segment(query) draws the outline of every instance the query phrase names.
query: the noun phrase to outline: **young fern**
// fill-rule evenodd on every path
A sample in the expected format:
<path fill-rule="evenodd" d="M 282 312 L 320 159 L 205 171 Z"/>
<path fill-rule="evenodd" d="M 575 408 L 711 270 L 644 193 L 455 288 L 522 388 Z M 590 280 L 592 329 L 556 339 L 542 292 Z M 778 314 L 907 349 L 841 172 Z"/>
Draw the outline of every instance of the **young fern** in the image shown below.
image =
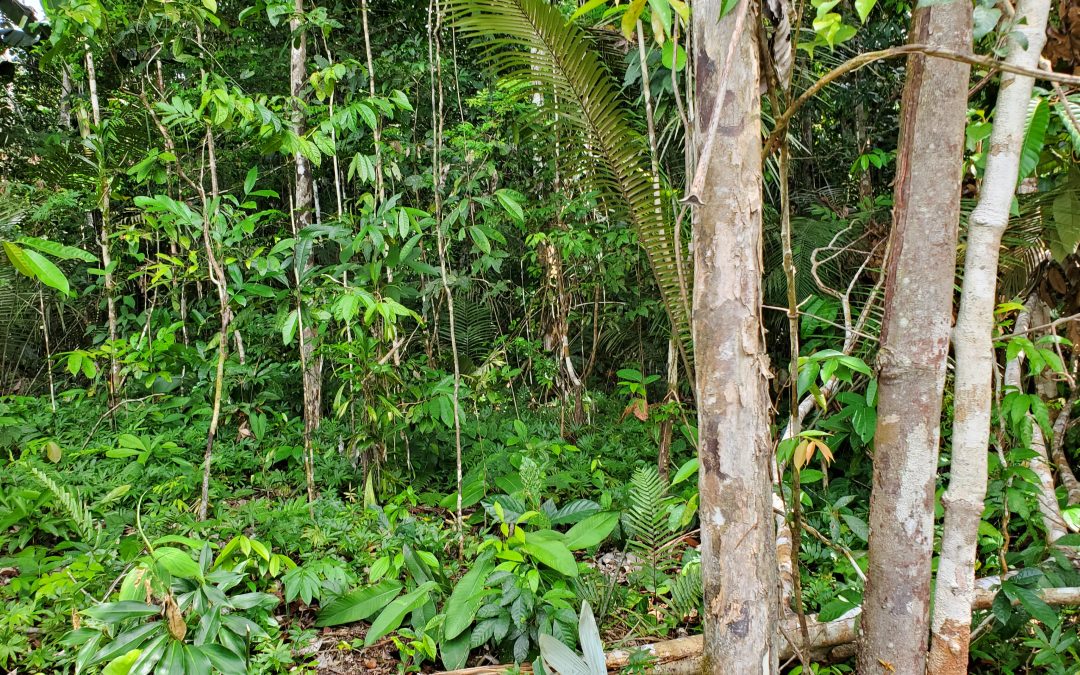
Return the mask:
<path fill-rule="evenodd" d="M 36 467 L 29 467 L 30 474 L 53 495 L 56 502 L 73 523 L 78 534 L 85 541 L 89 541 L 94 538 L 95 524 L 88 506 L 76 492 L 60 485 L 42 470 Z"/>
<path fill-rule="evenodd" d="M 634 547 L 649 552 L 655 552 L 666 540 L 669 532 L 664 502 L 667 495 L 667 490 L 655 466 L 643 466 L 636 469 L 630 481 L 629 507 L 623 517 L 623 524 Z"/>

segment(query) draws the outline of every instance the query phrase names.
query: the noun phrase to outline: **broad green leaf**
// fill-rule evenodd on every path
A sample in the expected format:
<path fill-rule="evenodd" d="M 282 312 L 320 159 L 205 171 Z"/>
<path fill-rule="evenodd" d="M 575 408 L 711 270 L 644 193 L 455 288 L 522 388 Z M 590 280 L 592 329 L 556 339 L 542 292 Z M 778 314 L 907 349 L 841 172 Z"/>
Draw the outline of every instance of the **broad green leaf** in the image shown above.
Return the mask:
<path fill-rule="evenodd" d="M 68 280 L 55 264 L 34 250 L 24 249 L 23 253 L 30 262 L 36 276 L 41 282 L 50 287 L 60 291 L 66 295 L 70 293 L 70 289 Z"/>
<path fill-rule="evenodd" d="M 164 624 L 158 620 L 137 627 L 119 634 L 113 641 L 106 645 L 96 653 L 87 665 L 91 665 L 108 660 L 115 659 L 133 651 L 139 651 L 144 644 L 164 631 Z"/>
<path fill-rule="evenodd" d="M 206 656 L 216 669 L 220 671 L 225 675 L 245 675 L 247 672 L 247 667 L 244 658 L 223 646 L 216 644 L 206 644 L 198 648 L 202 654 Z"/>
<path fill-rule="evenodd" d="M 525 542 L 520 548 L 536 560 L 553 569 L 567 576 L 576 577 L 578 573 L 577 564 L 571 552 L 561 540 L 561 535 L 555 532 L 543 530 L 525 534 Z"/>
<path fill-rule="evenodd" d="M 495 193 L 497 199 L 504 209 L 511 217 L 515 221 L 520 224 L 524 222 L 525 218 L 524 212 L 522 207 L 513 191 L 506 189 L 498 189 Z"/>
<path fill-rule="evenodd" d="M 877 0 L 855 0 L 855 8 L 861 22 L 865 24 L 870 13 L 877 3 Z"/>
<path fill-rule="evenodd" d="M 165 634 L 149 642 L 142 650 L 139 656 L 132 665 L 127 675 L 148 675 L 152 672 L 164 655 L 168 642 L 171 638 Z"/>
<path fill-rule="evenodd" d="M 1027 116 L 1026 129 L 1021 151 L 1019 179 L 1022 180 L 1033 174 L 1039 163 L 1044 143 L 1049 120 L 1049 108 L 1047 102 L 1044 98 L 1036 96 L 1030 102 Z"/>
<path fill-rule="evenodd" d="M 5 253 L 15 269 L 25 276 L 32 279 L 36 278 L 36 273 L 24 250 L 15 244 L 10 242 L 2 242 Z"/>
<path fill-rule="evenodd" d="M 612 511 L 592 515 L 575 525 L 564 534 L 564 545 L 571 551 L 590 548 L 599 544 L 609 536 L 619 522 L 620 513 Z"/>
<path fill-rule="evenodd" d="M 159 607 L 141 602 L 129 601 L 121 601 L 99 605 L 83 610 L 79 613 L 106 623 L 113 623 L 132 618 L 146 617 L 161 613 Z"/>
<path fill-rule="evenodd" d="M 384 607 L 400 593 L 402 586 L 399 582 L 392 580 L 384 580 L 378 584 L 351 592 L 328 603 L 320 609 L 316 623 L 317 627 L 335 626 L 367 619 L 380 609 Z"/>
<path fill-rule="evenodd" d="M 165 569 L 173 576 L 183 579 L 195 579 L 201 577 L 201 570 L 197 562 L 185 551 L 170 547 L 159 547 L 154 550 L 150 557 L 155 562 Z"/>
<path fill-rule="evenodd" d="M 282 341 L 284 345 L 290 345 L 295 336 L 299 320 L 298 310 L 293 309 L 287 316 L 282 328 Z"/>
<path fill-rule="evenodd" d="M 30 237 L 23 237 L 19 239 L 19 243 L 57 258 L 67 260 L 75 259 L 90 263 L 96 263 L 98 259 L 93 255 L 79 248 L 58 243 L 54 241 Z"/>
<path fill-rule="evenodd" d="M 398 628 L 406 616 L 411 612 L 427 602 L 430 592 L 438 587 L 436 582 L 426 582 L 412 592 L 398 598 L 389 604 L 372 623 L 365 638 L 365 647 L 370 646 L 378 640 Z"/>
<path fill-rule="evenodd" d="M 699 470 L 699 459 L 695 457 L 689 460 L 680 467 L 672 479 L 672 486 L 677 485 L 687 480 Z"/>
<path fill-rule="evenodd" d="M 641 16 L 647 0 L 631 0 L 621 20 L 621 28 L 623 36 L 628 40 L 632 40 L 632 37 L 635 31 L 636 25 Z"/>
<path fill-rule="evenodd" d="M 980 2 L 975 4 L 973 12 L 973 38 L 977 42 L 990 33 L 995 29 L 1001 17 L 1001 9 L 984 4 Z"/>
<path fill-rule="evenodd" d="M 443 610 L 446 615 L 444 626 L 444 639 L 453 640 L 463 633 L 473 622 L 475 615 L 483 600 L 484 582 L 494 566 L 491 561 L 491 554 L 487 551 L 474 562 L 472 567 L 456 584 Z"/>
<path fill-rule="evenodd" d="M 141 649 L 133 649 L 112 661 L 102 669 L 101 675 L 127 675 L 135 662 L 141 654 Z"/>
<path fill-rule="evenodd" d="M 471 648 L 471 633 L 464 632 L 455 638 L 451 639 L 444 638 L 440 641 L 439 648 L 440 655 L 442 659 L 444 669 L 449 670 L 458 670 L 465 667 Z"/>

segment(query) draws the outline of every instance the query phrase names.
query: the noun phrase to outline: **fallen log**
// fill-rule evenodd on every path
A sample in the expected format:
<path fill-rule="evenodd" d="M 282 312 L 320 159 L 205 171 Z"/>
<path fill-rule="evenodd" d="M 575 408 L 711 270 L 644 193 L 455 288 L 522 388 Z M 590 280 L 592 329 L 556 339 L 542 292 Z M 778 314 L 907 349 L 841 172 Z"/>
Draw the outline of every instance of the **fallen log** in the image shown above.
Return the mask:
<path fill-rule="evenodd" d="M 656 675 L 688 675 L 700 673 L 703 639 L 700 634 L 628 648 L 612 650 L 606 654 L 606 664 L 609 671 L 617 671 L 627 666 L 634 651 L 644 651 L 652 657 L 655 665 L 651 671 Z M 856 632 L 856 621 L 861 609 L 856 608 L 839 618 L 828 622 L 818 622 L 815 616 L 807 616 L 809 638 L 809 656 L 816 661 L 835 661 L 852 656 Z M 1037 589 L 1037 595 L 1050 606 L 1065 606 L 1080 605 L 1080 587 Z M 997 593 L 997 579 L 980 579 L 972 609 L 985 610 L 990 608 Z M 435 675 L 503 675 L 512 664 L 474 667 L 440 672 Z M 785 644 L 781 651 L 781 659 L 792 658 L 796 653 L 786 636 L 797 636 L 800 632 L 796 621 L 792 618 L 783 622 L 782 634 L 785 638 Z M 521 663 L 519 673 L 532 673 L 531 666 Z"/>

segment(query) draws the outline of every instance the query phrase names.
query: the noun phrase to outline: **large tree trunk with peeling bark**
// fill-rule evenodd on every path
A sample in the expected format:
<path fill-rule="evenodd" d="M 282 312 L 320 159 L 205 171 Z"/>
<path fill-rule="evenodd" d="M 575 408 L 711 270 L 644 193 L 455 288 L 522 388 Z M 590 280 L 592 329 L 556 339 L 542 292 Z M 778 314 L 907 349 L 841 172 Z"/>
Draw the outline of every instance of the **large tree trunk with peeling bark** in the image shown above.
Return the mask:
<path fill-rule="evenodd" d="M 1028 106 L 1034 82 L 1031 78 L 1002 73 L 991 140 L 979 202 L 970 217 L 960 306 L 954 336 L 955 373 L 951 471 L 949 486 L 943 499 L 945 518 L 935 592 L 929 665 L 930 672 L 937 675 L 967 673 L 977 537 L 986 491 L 994 361 L 992 336 L 999 250 L 1016 186 Z M 1007 63 L 1032 69 L 1037 66 L 1044 41 L 1050 0 L 1019 0 L 1016 7 L 1019 18 L 1015 30 L 1024 35 L 1024 44 L 1010 37 Z"/>
<path fill-rule="evenodd" d="M 894 199 L 894 218 L 886 276 L 885 316 L 878 362 L 879 397 L 870 516 L 869 562 L 858 661 L 859 673 L 922 673 L 925 667 L 933 544 L 934 493 L 942 401 L 950 330 L 966 112 L 966 95 L 970 69 L 968 65 L 915 55 L 909 59 L 901 112 L 901 125 Z M 957 0 L 914 10 L 909 41 L 966 52 L 971 49 L 971 6 Z"/>
<path fill-rule="evenodd" d="M 303 390 L 305 429 L 309 434 L 319 427 L 321 414 L 321 359 L 315 355 L 317 329 L 312 322 L 304 322 L 300 332 L 300 345 L 303 374 Z M 290 77 L 291 93 L 294 98 L 293 129 L 298 136 L 303 135 L 305 128 L 302 95 L 307 80 L 306 67 L 306 33 L 300 32 L 303 10 L 303 0 L 295 0 L 296 17 L 289 24 L 293 34 L 290 49 Z M 293 206 L 297 231 L 302 230 L 311 224 L 314 193 L 310 161 L 298 150 L 294 155 L 295 171 L 295 189 Z M 313 263 L 310 258 L 302 262 L 302 269 L 306 270 Z"/>
<path fill-rule="evenodd" d="M 694 216 L 695 273 L 693 311 L 699 431 L 702 562 L 705 600 L 703 673 L 775 673 L 778 667 L 777 620 L 777 573 L 770 484 L 771 447 L 768 429 L 767 365 L 759 313 L 761 302 L 761 151 L 758 48 L 754 30 L 737 30 L 738 15 L 746 10 L 738 7 L 718 21 L 722 0 L 700 0 L 694 9 L 697 80 L 696 132 L 699 146 L 704 145 L 713 113 L 720 115 L 707 175 Z M 731 66 L 724 67 L 733 38 Z M 719 110 L 721 86 L 726 90 Z"/>

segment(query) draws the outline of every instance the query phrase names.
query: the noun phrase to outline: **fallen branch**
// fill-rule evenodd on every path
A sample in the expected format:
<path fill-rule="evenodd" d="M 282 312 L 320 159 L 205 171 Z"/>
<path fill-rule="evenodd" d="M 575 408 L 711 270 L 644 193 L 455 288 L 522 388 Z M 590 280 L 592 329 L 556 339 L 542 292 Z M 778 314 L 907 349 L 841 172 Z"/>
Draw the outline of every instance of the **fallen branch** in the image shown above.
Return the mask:
<path fill-rule="evenodd" d="M 628 665 L 634 651 L 644 651 L 652 657 L 654 665 L 650 672 L 656 675 L 680 675 L 701 672 L 703 641 L 701 634 L 629 648 L 612 650 L 606 654 L 606 664 L 609 671 L 616 671 Z M 855 624 L 861 609 L 855 608 L 847 614 L 831 622 L 819 622 L 813 617 L 807 617 L 810 640 L 810 652 L 817 661 L 843 656 L 850 656 L 849 645 L 856 640 Z M 1037 596 L 1051 606 L 1069 606 L 1080 605 L 1080 587 L 1037 589 Z M 997 594 L 998 579 L 988 578 L 978 581 L 973 609 L 986 610 L 990 608 Z M 502 675 L 515 666 L 507 664 L 468 668 L 441 672 L 435 675 Z M 786 641 L 780 652 L 781 659 L 790 658 L 794 653 L 791 644 Z M 793 619 L 785 622 L 785 631 L 795 636 L 799 631 Z M 528 664 L 520 664 L 518 672 L 525 673 L 533 672 Z"/>

